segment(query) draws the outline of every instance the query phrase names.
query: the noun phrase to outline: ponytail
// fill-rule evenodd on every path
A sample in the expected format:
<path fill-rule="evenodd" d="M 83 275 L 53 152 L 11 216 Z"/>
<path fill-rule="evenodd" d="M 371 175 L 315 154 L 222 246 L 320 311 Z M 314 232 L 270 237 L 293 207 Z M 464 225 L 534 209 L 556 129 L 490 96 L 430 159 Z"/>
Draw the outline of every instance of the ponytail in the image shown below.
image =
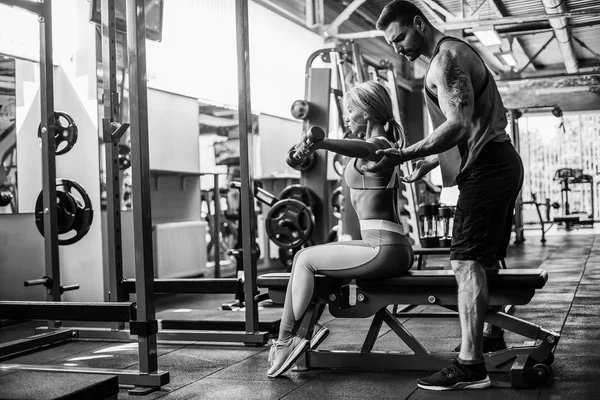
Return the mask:
<path fill-rule="evenodd" d="M 405 147 L 406 141 L 404 132 L 403 128 L 400 123 L 397 122 L 394 118 L 390 118 L 385 124 L 384 129 L 388 135 L 388 138 L 396 143 L 397 147 L 401 149 Z"/>

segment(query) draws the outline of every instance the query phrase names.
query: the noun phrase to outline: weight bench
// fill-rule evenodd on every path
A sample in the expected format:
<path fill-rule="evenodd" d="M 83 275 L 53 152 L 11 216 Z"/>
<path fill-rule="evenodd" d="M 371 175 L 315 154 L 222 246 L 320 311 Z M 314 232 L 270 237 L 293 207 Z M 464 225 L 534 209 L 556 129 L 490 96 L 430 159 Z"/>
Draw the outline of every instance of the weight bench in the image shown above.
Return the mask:
<path fill-rule="evenodd" d="M 388 309 L 389 305 L 402 304 L 429 305 L 434 304 L 457 311 L 456 281 L 452 271 L 422 271 L 409 271 L 407 275 L 380 280 L 357 280 L 355 304 L 351 306 L 350 285 L 317 274 L 313 300 L 301 324 L 298 335 L 309 338 L 320 306 L 329 305 L 329 313 L 338 318 L 364 318 L 375 316 L 360 351 L 332 351 L 318 350 L 306 352 L 298 361 L 298 370 L 315 368 L 336 369 L 426 371 L 435 372 L 449 365 L 456 353 L 432 353 L 424 347 Z M 526 387 L 529 383 L 547 378 L 551 372 L 549 366 L 553 361 L 553 350 L 557 344 L 560 336 L 537 325 L 504 313 L 489 310 L 484 321 L 531 339 L 523 345 L 483 355 L 489 373 L 509 374 L 511 386 L 517 388 Z M 491 307 L 507 304 L 522 305 L 529 303 L 537 289 L 541 289 L 547 281 L 547 273 L 542 270 L 501 270 L 488 270 L 487 275 Z M 392 352 L 374 352 L 373 347 L 384 321 L 411 350 L 414 354 L 403 354 Z M 256 279 L 258 287 L 267 288 L 270 297 L 274 303 L 283 303 L 290 273 L 263 274 Z"/>

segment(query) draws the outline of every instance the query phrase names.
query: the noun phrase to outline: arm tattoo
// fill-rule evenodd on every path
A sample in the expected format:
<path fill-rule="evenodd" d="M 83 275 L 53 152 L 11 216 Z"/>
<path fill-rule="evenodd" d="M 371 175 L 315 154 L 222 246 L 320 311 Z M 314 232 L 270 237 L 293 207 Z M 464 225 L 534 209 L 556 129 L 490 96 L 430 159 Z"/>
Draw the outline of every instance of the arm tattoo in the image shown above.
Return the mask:
<path fill-rule="evenodd" d="M 441 83 L 449 93 L 449 97 L 447 101 L 449 105 L 462 109 L 468 106 L 470 101 L 470 91 L 468 85 L 468 80 L 466 74 L 461 69 L 458 64 L 458 56 L 447 51 L 441 54 L 442 58 L 441 62 L 443 70 Z"/>

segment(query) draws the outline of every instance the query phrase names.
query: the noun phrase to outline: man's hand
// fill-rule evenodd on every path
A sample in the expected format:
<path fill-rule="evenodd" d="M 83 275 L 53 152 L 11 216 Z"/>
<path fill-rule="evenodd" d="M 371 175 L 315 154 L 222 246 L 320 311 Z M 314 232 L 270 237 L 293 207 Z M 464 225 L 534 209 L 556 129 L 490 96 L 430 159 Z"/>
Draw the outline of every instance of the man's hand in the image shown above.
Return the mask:
<path fill-rule="evenodd" d="M 437 166 L 438 164 L 437 162 L 433 162 L 426 160 L 418 160 L 415 164 L 415 168 L 411 174 L 401 178 L 402 181 L 406 183 L 412 183 L 421 179 Z"/>
<path fill-rule="evenodd" d="M 369 167 L 368 166 L 364 166 L 360 169 L 364 172 L 370 172 L 374 173 L 384 170 L 393 168 L 403 162 L 400 150 L 395 148 L 388 148 L 384 149 L 380 149 L 376 151 L 376 155 L 383 157 L 375 164 Z"/>

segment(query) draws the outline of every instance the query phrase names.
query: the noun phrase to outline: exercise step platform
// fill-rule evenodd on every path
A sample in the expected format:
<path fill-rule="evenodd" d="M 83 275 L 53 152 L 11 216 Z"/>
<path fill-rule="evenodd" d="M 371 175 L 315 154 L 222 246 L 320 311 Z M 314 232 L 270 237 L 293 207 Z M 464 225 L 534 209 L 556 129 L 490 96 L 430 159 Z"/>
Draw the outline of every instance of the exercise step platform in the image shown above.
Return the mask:
<path fill-rule="evenodd" d="M 117 376 L 81 374 L 18 370 L 14 371 L 3 371 L 0 363 L 0 374 L 6 373 L 0 376 L 0 400 L 52 400 L 56 399 L 67 400 L 116 400 L 119 390 Z"/>

